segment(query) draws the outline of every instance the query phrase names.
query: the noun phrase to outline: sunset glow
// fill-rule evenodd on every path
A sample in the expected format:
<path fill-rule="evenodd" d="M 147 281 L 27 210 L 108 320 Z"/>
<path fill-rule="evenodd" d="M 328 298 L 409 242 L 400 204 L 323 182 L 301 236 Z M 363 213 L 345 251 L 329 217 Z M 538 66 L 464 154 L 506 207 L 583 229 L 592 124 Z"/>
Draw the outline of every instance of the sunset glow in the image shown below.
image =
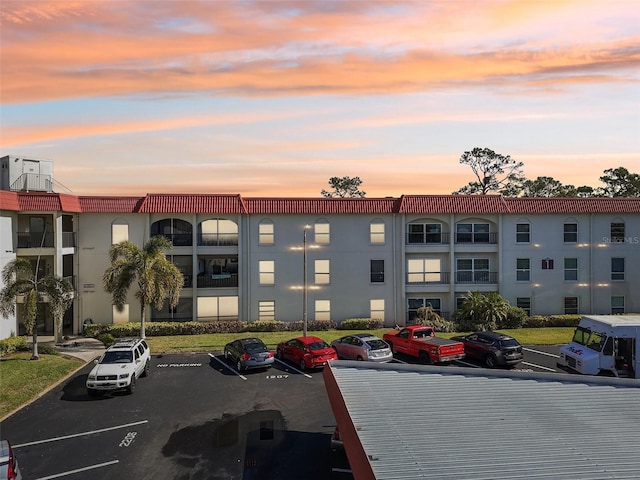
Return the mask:
<path fill-rule="evenodd" d="M 54 161 L 55 179 L 75 194 L 238 193 L 247 196 L 319 196 L 331 176 L 359 176 L 368 197 L 451 193 L 474 179 L 468 167 L 458 163 L 462 152 L 485 146 L 524 163 L 525 177 L 550 176 L 566 184 L 600 186 L 604 169 L 623 167 L 640 174 L 640 9 L 636 0 L 528 0 L 320 1 L 286 0 L 78 1 L 0 0 L 0 156 L 13 155 Z"/>

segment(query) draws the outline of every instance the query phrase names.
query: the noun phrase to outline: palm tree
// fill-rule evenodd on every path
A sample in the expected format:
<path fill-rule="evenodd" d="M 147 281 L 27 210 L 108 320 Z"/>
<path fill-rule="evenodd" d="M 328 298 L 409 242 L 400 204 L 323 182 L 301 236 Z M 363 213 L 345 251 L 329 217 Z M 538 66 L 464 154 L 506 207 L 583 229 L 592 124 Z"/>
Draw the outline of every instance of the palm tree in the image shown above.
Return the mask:
<path fill-rule="evenodd" d="M 464 326 L 471 326 L 472 329 L 489 330 L 494 330 L 500 322 L 506 319 L 508 315 L 510 306 L 509 302 L 496 292 L 468 292 L 455 315 Z"/>
<path fill-rule="evenodd" d="M 11 315 L 15 314 L 18 297 L 24 297 L 21 306 L 22 317 L 27 333 L 33 336 L 33 351 L 31 359 L 36 361 L 39 357 L 38 352 L 36 319 L 39 305 L 47 302 L 54 317 L 56 341 L 61 341 L 62 321 L 64 314 L 73 301 L 73 287 L 67 280 L 56 276 L 48 275 L 39 279 L 37 275 L 38 267 L 34 268 L 31 262 L 23 258 L 16 258 L 3 267 L 2 276 L 4 287 L 0 292 L 0 314 L 7 319 Z"/>
<path fill-rule="evenodd" d="M 168 298 L 171 309 L 177 305 L 183 283 L 183 276 L 178 267 L 167 258 L 164 251 L 172 248 L 172 244 L 165 236 L 153 236 L 141 249 L 136 245 L 128 241 L 113 245 L 110 251 L 110 264 L 103 276 L 103 282 L 105 290 L 112 295 L 112 300 L 118 311 L 123 311 L 129 289 L 133 283 L 137 282 L 138 290 L 135 295 L 140 302 L 141 310 L 141 324 L 140 337 L 145 338 L 145 326 L 146 306 L 150 305 L 159 310 Z"/>

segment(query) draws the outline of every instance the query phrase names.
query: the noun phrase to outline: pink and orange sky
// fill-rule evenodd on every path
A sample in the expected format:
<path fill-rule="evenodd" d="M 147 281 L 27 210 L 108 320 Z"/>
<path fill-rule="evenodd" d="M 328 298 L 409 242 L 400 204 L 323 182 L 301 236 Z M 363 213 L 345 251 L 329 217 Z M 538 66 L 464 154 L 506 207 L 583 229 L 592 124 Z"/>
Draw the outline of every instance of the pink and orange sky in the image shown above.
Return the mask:
<path fill-rule="evenodd" d="M 359 176 L 368 197 L 450 193 L 475 179 L 469 167 L 458 163 L 463 151 L 484 146 L 523 162 L 525 177 L 550 176 L 566 184 L 599 186 L 604 169 L 623 167 L 640 174 L 640 3 L 636 0 L 532 0 L 518 1 L 444 0 L 384 1 L 380 0 L 252 1 L 211 0 L 79 1 L 0 0 L 0 154 L 53 160 L 55 179 L 74 194 L 237 193 L 247 196 L 319 196 L 331 176 Z"/>

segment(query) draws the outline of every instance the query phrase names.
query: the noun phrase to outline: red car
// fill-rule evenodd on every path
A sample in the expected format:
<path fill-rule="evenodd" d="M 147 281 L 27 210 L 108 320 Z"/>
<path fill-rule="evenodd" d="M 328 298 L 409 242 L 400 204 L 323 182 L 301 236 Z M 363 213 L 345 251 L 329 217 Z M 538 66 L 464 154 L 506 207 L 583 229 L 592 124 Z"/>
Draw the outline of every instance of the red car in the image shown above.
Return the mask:
<path fill-rule="evenodd" d="M 338 356 L 336 350 L 320 338 L 312 336 L 298 337 L 278 344 L 276 350 L 276 357 L 281 360 L 288 360 L 299 366 L 301 370 L 311 369 L 325 366 L 331 360 L 337 360 Z"/>

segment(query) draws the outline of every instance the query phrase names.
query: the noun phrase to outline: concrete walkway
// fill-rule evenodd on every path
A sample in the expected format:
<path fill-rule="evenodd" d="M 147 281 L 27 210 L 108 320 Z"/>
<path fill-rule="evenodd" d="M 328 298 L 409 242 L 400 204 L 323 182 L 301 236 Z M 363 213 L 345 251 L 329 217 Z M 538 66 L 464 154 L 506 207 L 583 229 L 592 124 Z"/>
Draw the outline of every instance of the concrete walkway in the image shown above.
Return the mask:
<path fill-rule="evenodd" d="M 102 355 L 105 350 L 104 344 L 95 338 L 80 336 L 68 336 L 62 343 L 56 344 L 53 336 L 38 336 L 38 346 L 46 345 L 54 347 L 62 354 L 72 356 L 80 359 L 88 363 Z M 31 341 L 27 343 L 31 346 Z"/>

